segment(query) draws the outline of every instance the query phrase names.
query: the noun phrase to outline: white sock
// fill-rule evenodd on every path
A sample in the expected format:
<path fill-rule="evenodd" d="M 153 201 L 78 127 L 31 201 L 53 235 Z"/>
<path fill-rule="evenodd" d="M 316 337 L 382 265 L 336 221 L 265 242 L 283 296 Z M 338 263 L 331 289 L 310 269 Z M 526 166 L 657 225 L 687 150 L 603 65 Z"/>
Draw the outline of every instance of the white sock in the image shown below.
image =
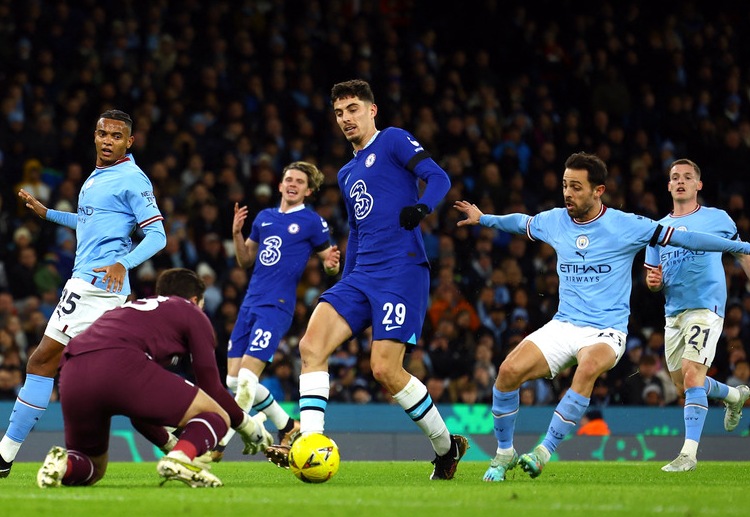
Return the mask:
<path fill-rule="evenodd" d="M 436 453 L 441 456 L 448 452 L 451 444 L 450 435 L 443 419 L 428 393 L 425 385 L 412 375 L 405 387 L 397 393 L 393 397 L 423 432 L 429 438 Z"/>
<path fill-rule="evenodd" d="M 259 381 L 258 376 L 250 370 L 245 368 L 240 368 L 238 376 L 238 383 L 235 398 L 238 405 L 242 408 L 244 412 L 249 412 L 255 399 L 256 392 Z"/>
<path fill-rule="evenodd" d="M 732 404 L 739 402 L 740 398 L 740 394 L 739 390 L 735 387 L 728 386 L 728 393 L 724 400 L 726 402 Z"/>
<path fill-rule="evenodd" d="M 245 413 L 248 413 L 251 407 L 258 382 L 258 376 L 248 369 L 241 368 L 237 377 L 233 377 L 227 376 L 227 384 L 230 385 L 230 379 L 236 379 L 235 392 L 236 390 L 235 400 Z M 237 432 L 230 427 L 227 431 L 226 435 L 219 441 L 219 446 L 226 447 L 229 442 Z"/>
<path fill-rule="evenodd" d="M 238 378 L 237 376 L 233 376 L 227 375 L 226 380 L 227 388 L 232 391 L 231 392 L 236 394 L 238 386 Z"/>
<path fill-rule="evenodd" d="M 549 461 L 551 457 L 551 453 L 549 451 L 544 445 L 541 444 L 535 447 L 534 451 L 539 457 L 539 458 L 544 465 Z"/>
<path fill-rule="evenodd" d="M 268 406 L 263 408 L 262 410 L 278 430 L 283 429 L 286 425 L 290 417 L 288 413 L 283 409 L 273 397 L 267 387 L 259 383 L 257 386 L 254 404 L 257 404 L 264 401 L 270 396 L 272 401 Z"/>
<path fill-rule="evenodd" d="M 0 441 L 0 455 L 4 460 L 9 462 L 14 460 L 18 453 L 22 444 L 21 442 L 17 442 L 11 439 L 6 435 Z"/>
<path fill-rule="evenodd" d="M 686 439 L 680 453 L 682 454 L 686 454 L 692 458 L 696 458 L 697 454 L 698 444 L 695 440 Z"/>
<path fill-rule="evenodd" d="M 300 385 L 300 430 L 301 434 L 315 433 L 324 433 L 325 412 L 330 391 L 329 377 L 329 373 L 324 371 L 318 371 L 301 374 L 299 379 Z"/>

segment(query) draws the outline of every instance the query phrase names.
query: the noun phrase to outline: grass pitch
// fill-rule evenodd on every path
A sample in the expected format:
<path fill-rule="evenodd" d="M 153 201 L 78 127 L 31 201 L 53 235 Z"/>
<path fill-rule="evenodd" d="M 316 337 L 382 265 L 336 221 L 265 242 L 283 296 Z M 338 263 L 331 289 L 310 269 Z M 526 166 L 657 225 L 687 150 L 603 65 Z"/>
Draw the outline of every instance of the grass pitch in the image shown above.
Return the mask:
<path fill-rule="evenodd" d="M 65 487 L 43 490 L 36 487 L 35 476 L 40 463 L 15 463 L 11 475 L 0 481 L 0 516 L 55 515 L 65 517 L 88 515 L 105 517 L 143 515 L 176 516 L 325 516 L 386 517 L 511 515 L 524 517 L 600 515 L 635 516 L 648 515 L 745 517 L 750 508 L 750 465 L 742 462 L 700 462 L 695 473 L 665 473 L 660 471 L 661 462 L 552 462 L 538 479 L 531 479 L 519 468 L 510 472 L 505 483 L 485 483 L 481 479 L 488 462 L 462 462 L 453 481 L 429 481 L 432 466 L 427 462 L 349 462 L 343 461 L 337 476 L 323 485 L 308 485 L 297 480 L 290 472 L 262 462 L 226 462 L 215 465 L 212 471 L 223 480 L 225 487 L 213 489 L 194 489 L 175 481 L 160 486 L 154 463 L 111 463 L 105 478 L 93 487 Z"/>

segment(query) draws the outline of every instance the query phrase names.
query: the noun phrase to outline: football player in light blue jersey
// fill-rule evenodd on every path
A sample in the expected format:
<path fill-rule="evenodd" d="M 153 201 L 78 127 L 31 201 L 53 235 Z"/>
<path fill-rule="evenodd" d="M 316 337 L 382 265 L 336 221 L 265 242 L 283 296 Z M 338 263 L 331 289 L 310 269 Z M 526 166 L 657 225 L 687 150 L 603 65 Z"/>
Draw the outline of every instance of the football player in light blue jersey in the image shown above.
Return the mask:
<path fill-rule="evenodd" d="M 431 479 L 451 479 L 469 444 L 465 437 L 450 434 L 424 384 L 403 369 L 403 360 L 407 347 L 412 347 L 420 336 L 429 296 L 429 266 L 419 225 L 421 220 L 439 203 L 450 187 L 448 176 L 434 161 L 414 137 L 402 129 L 390 127 L 378 132 L 375 123 L 377 109 L 369 84 L 361 79 L 334 84 L 331 97 L 337 123 L 354 150 L 354 158 L 339 170 L 338 180 L 346 205 L 350 230 L 342 279 L 322 295 L 300 343 L 302 370 L 300 377 L 300 415 L 301 433 L 323 433 L 325 413 L 329 394 L 328 359 L 339 345 L 372 326 L 371 362 L 373 374 L 415 423 L 429 438 L 436 455 Z M 265 453 L 278 465 L 288 466 L 288 446 L 271 446 Z M 419 195 L 419 180 L 426 182 L 423 195 Z"/>
<path fill-rule="evenodd" d="M 601 197 L 604 192 L 607 170 L 602 160 L 591 154 L 575 153 L 566 160 L 562 183 L 565 208 L 555 208 L 533 216 L 514 214 L 501 216 L 485 215 L 474 205 L 464 201 L 457 201 L 454 206 L 468 217 L 458 225 L 479 224 L 549 243 L 557 253 L 557 271 L 559 278 L 559 308 L 552 320 L 526 337 L 501 364 L 493 391 L 493 416 L 498 448 L 484 476 L 485 481 L 503 481 L 507 471 L 518 464 L 533 477 L 537 477 L 559 445 L 578 423 L 588 407 L 593 386 L 597 378 L 616 364 L 624 352 L 629 313 L 632 263 L 637 252 L 649 245 L 673 245 L 699 251 L 725 251 L 750 254 L 749 244 L 700 233 L 674 231 L 647 218 L 609 208 L 603 205 Z M 525 381 L 544 377 L 553 379 L 562 369 L 578 364 L 570 387 L 556 408 L 544 440 L 530 452 L 519 458 L 513 446 L 514 426 L 519 407 L 519 387 Z"/>
<path fill-rule="evenodd" d="M 313 164 L 299 161 L 285 166 L 279 188 L 281 202 L 279 207 L 266 209 L 260 212 L 253 222 L 249 237 L 245 239 L 241 232 L 248 213 L 247 207 L 236 206 L 233 224 L 233 239 L 238 265 L 247 268 L 254 265 L 252 276 L 229 341 L 227 386 L 235 392 L 238 405 L 247 412 L 251 408 L 266 413 L 279 431 L 279 441 L 286 446 L 299 430 L 299 423 L 293 420 L 276 401 L 268 389 L 258 381 L 267 363 L 272 361 L 281 339 L 291 326 L 296 300 L 297 285 L 313 252 L 320 258 L 327 274 L 333 276 L 339 274 L 340 252 L 337 246 L 331 246 L 328 223 L 304 204 L 305 199 L 318 190 L 324 179 L 323 173 Z M 224 450 L 234 433 L 231 428 L 212 454 L 214 461 L 220 460 Z"/>
<path fill-rule="evenodd" d="M 743 405 L 750 396 L 750 388 L 745 385 L 731 387 L 707 376 L 723 327 L 727 294 L 725 273 L 721 253 L 698 252 L 667 246 L 647 247 L 645 262 L 647 287 L 655 292 L 663 289 L 665 300 L 665 351 L 667 366 L 673 381 L 679 390 L 685 393 L 684 415 L 685 427 L 685 440 L 679 456 L 661 469 L 668 472 L 692 471 L 696 468 L 698 446 L 708 410 L 708 397 L 724 401 L 725 407 L 724 427 L 728 431 L 734 430 L 740 422 Z M 701 172 L 697 164 L 686 158 L 671 163 L 668 188 L 673 200 L 673 211 L 658 222 L 681 231 L 697 231 L 737 240 L 739 235 L 735 224 L 724 210 L 702 206 L 698 203 L 698 192 L 702 189 Z M 750 276 L 750 255 L 735 255 L 746 275 Z"/>
<path fill-rule="evenodd" d="M 127 152 L 133 143 L 132 120 L 128 114 L 118 110 L 109 110 L 100 115 L 94 133 L 96 168 L 83 185 L 79 194 L 77 214 L 48 209 L 24 189 L 18 192 L 27 207 L 44 219 L 75 229 L 77 241 L 76 254 L 72 276 L 65 284 L 61 298 L 48 324 L 41 342 L 29 358 L 26 369 L 26 379 L 12 411 L 8 428 L 0 443 L 0 478 L 7 477 L 18 451 L 34 425 L 47 408 L 62 353 L 69 340 L 82 332 L 105 311 L 123 304 L 130 293 L 128 271 L 151 257 L 165 246 L 166 238 L 161 215 L 156 203 L 151 182 Z M 133 250 L 130 236 L 136 227 L 142 228 L 144 238 Z"/>

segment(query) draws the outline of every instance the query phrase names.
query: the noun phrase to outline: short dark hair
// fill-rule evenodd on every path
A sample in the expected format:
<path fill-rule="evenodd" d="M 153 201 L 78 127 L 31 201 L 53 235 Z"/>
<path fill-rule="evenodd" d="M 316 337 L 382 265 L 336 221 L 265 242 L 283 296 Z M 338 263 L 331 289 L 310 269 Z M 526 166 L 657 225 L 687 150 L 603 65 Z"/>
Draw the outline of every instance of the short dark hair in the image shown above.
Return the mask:
<path fill-rule="evenodd" d="M 155 290 L 157 295 L 168 296 L 179 296 L 186 299 L 196 296 L 200 302 L 203 297 L 206 287 L 204 282 L 194 271 L 183 268 L 172 268 L 164 271 L 160 274 L 156 282 Z"/>
<path fill-rule="evenodd" d="M 683 158 L 673 161 L 669 168 L 671 174 L 671 169 L 678 165 L 686 165 L 691 166 L 700 180 L 701 175 L 701 171 L 698 165 L 690 159 Z"/>
<path fill-rule="evenodd" d="M 356 79 L 335 84 L 332 88 L 331 93 L 331 102 L 333 103 L 339 99 L 353 97 L 374 104 L 374 95 L 370 86 L 369 83 L 363 80 Z"/>
<path fill-rule="evenodd" d="M 605 184 L 608 174 L 606 164 L 596 155 L 583 152 L 579 152 L 569 156 L 565 163 L 565 168 L 573 170 L 586 170 L 588 173 L 588 181 L 593 187 Z"/>
<path fill-rule="evenodd" d="M 132 134 L 133 121 L 129 114 L 120 110 L 112 109 L 104 112 L 99 116 L 99 119 L 109 119 L 123 121 L 128 128 L 131 134 Z"/>

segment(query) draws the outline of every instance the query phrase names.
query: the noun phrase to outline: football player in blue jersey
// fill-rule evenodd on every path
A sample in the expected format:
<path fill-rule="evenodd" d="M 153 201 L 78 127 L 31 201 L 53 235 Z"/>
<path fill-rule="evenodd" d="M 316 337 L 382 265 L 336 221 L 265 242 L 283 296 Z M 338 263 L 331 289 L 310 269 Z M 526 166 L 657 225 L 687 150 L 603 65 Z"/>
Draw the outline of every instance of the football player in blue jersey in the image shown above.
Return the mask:
<path fill-rule="evenodd" d="M 233 239 L 238 265 L 247 268 L 253 266 L 252 276 L 229 341 L 227 386 L 235 392 L 237 404 L 247 412 L 251 408 L 266 413 L 279 431 L 280 444 L 287 445 L 299 429 L 299 423 L 289 417 L 266 387 L 259 383 L 259 378 L 268 363 L 272 360 L 281 339 L 291 326 L 296 300 L 297 285 L 313 252 L 320 258 L 327 274 L 333 276 L 339 274 L 340 252 L 336 245 L 331 246 L 328 223 L 304 204 L 305 199 L 318 190 L 324 179 L 323 173 L 312 163 L 298 161 L 285 166 L 279 188 L 281 202 L 279 207 L 266 209 L 260 212 L 253 222 L 249 237 L 243 237 L 242 229 L 248 214 L 247 208 L 236 205 L 233 223 Z M 231 429 L 214 451 L 213 458 L 217 462 L 234 433 Z"/>
<path fill-rule="evenodd" d="M 430 440 L 436 455 L 431 479 L 451 479 L 468 445 L 466 438 L 450 434 L 424 384 L 402 368 L 406 350 L 415 345 L 421 333 L 429 295 L 429 267 L 419 223 L 442 199 L 450 187 L 449 178 L 411 134 L 393 126 L 380 131 L 375 126 L 377 108 L 370 85 L 361 79 L 334 84 L 331 94 L 335 118 L 345 137 L 353 145 L 354 157 L 338 172 L 338 181 L 346 205 L 350 230 L 342 279 L 322 294 L 300 343 L 302 370 L 300 377 L 300 413 L 301 433 L 322 433 L 329 392 L 328 358 L 343 342 L 372 326 L 371 362 L 374 376 Z M 288 466 L 288 447 L 272 446 L 266 452 L 270 460 L 279 465 Z M 421 198 L 419 186 L 420 179 L 426 184 Z"/>
<path fill-rule="evenodd" d="M 743 405 L 750 396 L 750 388 L 745 385 L 730 387 L 706 375 L 715 355 L 717 343 L 722 333 L 727 295 L 726 279 L 721 254 L 686 250 L 669 246 L 647 247 L 645 262 L 647 287 L 654 292 L 663 290 L 665 298 L 665 352 L 667 366 L 673 381 L 679 390 L 685 394 L 684 413 L 685 439 L 681 452 L 675 460 L 662 467 L 662 471 L 673 472 L 691 471 L 696 468 L 698 445 L 708 411 L 708 398 L 723 400 L 725 407 L 724 427 L 728 431 L 734 430 L 740 422 Z M 720 209 L 703 206 L 698 202 L 698 193 L 702 189 L 701 172 L 697 164 L 687 159 L 678 159 L 670 167 L 668 188 L 673 200 L 673 211 L 658 222 L 683 231 L 698 231 L 736 240 L 738 236 L 737 227 L 727 213 Z M 750 276 L 750 256 L 737 254 L 737 258 L 746 275 Z"/>
<path fill-rule="evenodd" d="M 596 379 L 615 365 L 623 355 L 630 309 L 629 305 L 632 282 L 631 272 L 635 254 L 648 245 L 672 245 L 694 250 L 750 253 L 750 244 L 696 232 L 680 232 L 644 217 L 609 208 L 602 204 L 601 197 L 605 190 L 607 168 L 602 160 L 591 154 L 575 153 L 566 160 L 562 183 L 565 208 L 556 208 L 531 216 L 518 213 L 500 216 L 484 215 L 474 204 L 458 200 L 454 206 L 468 217 L 458 225 L 483 225 L 548 243 L 556 250 L 559 281 L 559 307 L 552 320 L 526 337 L 502 362 L 493 391 L 493 416 L 498 448 L 484 476 L 485 481 L 503 481 L 507 471 L 519 464 L 532 477 L 537 477 L 559 445 L 577 424 L 587 409 Z M 519 458 L 513 446 L 514 427 L 519 407 L 519 387 L 525 381 L 544 377 L 553 379 L 562 369 L 578 364 L 571 385 L 557 406 L 544 439 L 533 451 Z"/>
<path fill-rule="evenodd" d="M 157 206 L 151 182 L 128 151 L 133 143 L 132 120 L 128 114 L 118 110 L 110 110 L 100 114 L 94 133 L 97 166 L 84 183 L 79 194 L 77 214 L 49 209 L 23 189 L 18 194 L 28 207 L 40 218 L 75 229 L 77 242 L 73 273 L 63 289 L 61 298 L 49 321 L 42 339 L 27 363 L 25 384 L 20 391 L 10 417 L 10 423 L 0 443 L 0 477 L 7 477 L 18 451 L 34 425 L 47 408 L 63 350 L 71 338 L 81 333 L 106 311 L 123 304 L 130 293 L 129 271 L 151 257 L 165 246 L 166 238 L 162 216 Z M 144 232 L 144 239 L 133 249 L 130 237 L 136 227 Z"/>

